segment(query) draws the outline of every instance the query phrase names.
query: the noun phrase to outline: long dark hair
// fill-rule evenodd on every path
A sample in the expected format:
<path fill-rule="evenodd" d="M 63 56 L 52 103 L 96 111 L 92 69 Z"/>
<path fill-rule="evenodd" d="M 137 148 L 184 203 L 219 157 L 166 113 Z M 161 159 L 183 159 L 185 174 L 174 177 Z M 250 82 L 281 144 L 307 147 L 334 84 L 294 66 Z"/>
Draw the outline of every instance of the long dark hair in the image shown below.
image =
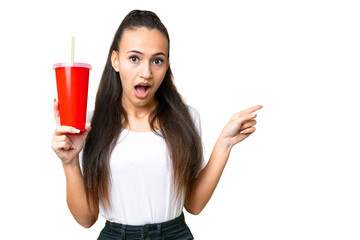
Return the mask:
<path fill-rule="evenodd" d="M 170 40 L 167 30 L 155 13 L 148 11 L 132 10 L 124 19 L 117 30 L 110 48 L 106 64 L 101 79 L 95 102 L 95 108 L 91 124 L 92 128 L 87 137 L 85 144 L 83 158 L 83 171 L 85 187 L 88 203 L 95 206 L 101 202 L 105 208 L 111 207 L 109 194 L 111 185 L 110 178 L 109 159 L 113 149 L 123 128 L 127 125 L 128 121 L 126 112 L 122 105 L 122 86 L 119 73 L 112 68 L 111 57 L 113 51 L 119 51 L 119 44 L 124 30 L 129 29 L 134 29 L 138 27 L 145 27 L 148 29 L 157 29 L 167 38 L 170 47 Z M 188 109 L 173 82 L 173 77 L 169 66 L 162 83 L 155 94 L 158 104 L 150 115 L 149 122 L 151 129 L 155 132 L 155 127 L 157 123 L 161 130 L 161 136 L 165 139 L 172 161 L 174 176 L 174 181 L 176 192 L 176 197 L 179 197 L 182 191 L 185 190 L 185 197 L 189 197 L 193 183 L 200 170 L 203 156 L 201 140 Z"/>

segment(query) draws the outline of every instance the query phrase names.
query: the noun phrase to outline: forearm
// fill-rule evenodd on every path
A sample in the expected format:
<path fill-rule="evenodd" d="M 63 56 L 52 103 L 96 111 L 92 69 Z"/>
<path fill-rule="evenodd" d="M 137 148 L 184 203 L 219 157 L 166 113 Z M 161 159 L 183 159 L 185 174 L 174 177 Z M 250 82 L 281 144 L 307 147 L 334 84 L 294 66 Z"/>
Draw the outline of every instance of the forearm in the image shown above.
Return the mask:
<path fill-rule="evenodd" d="M 210 199 L 219 181 L 221 176 L 229 157 L 231 149 L 231 146 L 227 140 L 220 136 L 215 145 L 209 160 L 206 166 L 200 173 L 193 186 L 189 200 L 185 204 L 186 209 L 191 213 L 196 214 L 200 213 L 206 205 Z"/>
<path fill-rule="evenodd" d="M 73 161 L 77 163 L 67 164 L 68 165 L 63 164 L 64 171 L 66 176 L 66 181 L 67 201 L 68 207 L 76 221 L 81 225 L 88 228 L 92 226 L 96 222 L 98 215 L 98 206 L 93 207 L 89 207 L 87 201 L 83 179 L 78 161 Z"/>

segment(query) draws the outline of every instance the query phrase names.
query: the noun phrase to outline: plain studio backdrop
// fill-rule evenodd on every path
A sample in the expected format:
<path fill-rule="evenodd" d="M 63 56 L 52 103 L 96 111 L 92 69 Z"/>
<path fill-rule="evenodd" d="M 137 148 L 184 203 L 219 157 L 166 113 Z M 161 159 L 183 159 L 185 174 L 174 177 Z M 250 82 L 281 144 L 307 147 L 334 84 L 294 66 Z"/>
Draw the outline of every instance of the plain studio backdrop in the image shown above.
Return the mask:
<path fill-rule="evenodd" d="M 206 160 L 210 155 L 214 144 L 223 127 L 236 112 L 257 104 L 265 106 L 258 113 L 257 131 L 243 142 L 234 147 L 220 182 L 211 200 L 199 216 L 185 214 L 188 224 L 197 240 L 226 239 L 258 240 L 263 239 L 360 239 L 360 156 L 359 152 L 360 118 L 359 108 L 360 46 L 360 8 L 357 1 L 302 0 L 298 1 L 118 1 L 1 1 L 0 6 L 0 61 L 1 152 L 0 187 L 1 239 L 96 239 L 104 224 L 102 216 L 92 228 L 86 229 L 76 223 L 66 205 L 65 178 L 60 161 L 50 147 L 55 125 L 53 114 L 53 101 L 56 96 L 55 74 L 51 67 L 54 63 L 71 61 L 71 36 L 76 36 L 75 61 L 91 64 L 88 110 L 93 109 L 96 92 L 110 45 L 117 27 L 128 12 L 134 9 L 152 10 L 159 16 L 169 31 L 171 42 L 170 59 L 177 87 L 187 103 L 197 109 L 201 116 L 203 139 Z"/>

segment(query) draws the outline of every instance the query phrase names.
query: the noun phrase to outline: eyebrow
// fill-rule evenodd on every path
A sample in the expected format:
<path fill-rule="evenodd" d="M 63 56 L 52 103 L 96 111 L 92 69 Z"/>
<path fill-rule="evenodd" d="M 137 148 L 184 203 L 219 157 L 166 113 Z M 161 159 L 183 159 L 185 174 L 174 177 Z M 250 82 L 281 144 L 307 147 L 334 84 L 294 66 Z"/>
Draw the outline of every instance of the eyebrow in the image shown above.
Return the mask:
<path fill-rule="evenodd" d="M 135 53 L 139 54 L 144 55 L 142 52 L 135 50 L 131 50 L 126 53 Z M 166 54 L 162 52 L 157 52 L 159 53 L 156 53 L 152 56 L 162 55 L 166 57 Z"/>

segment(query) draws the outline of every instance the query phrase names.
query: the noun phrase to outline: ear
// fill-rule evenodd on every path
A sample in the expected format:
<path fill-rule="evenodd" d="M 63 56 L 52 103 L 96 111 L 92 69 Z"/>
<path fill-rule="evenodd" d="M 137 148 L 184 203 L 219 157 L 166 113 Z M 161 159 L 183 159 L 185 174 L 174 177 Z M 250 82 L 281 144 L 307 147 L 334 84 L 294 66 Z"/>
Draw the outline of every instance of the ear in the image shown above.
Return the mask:
<path fill-rule="evenodd" d="M 112 65 L 115 71 L 118 72 L 119 72 L 119 59 L 118 52 L 114 50 L 112 53 L 111 59 Z"/>
<path fill-rule="evenodd" d="M 168 69 L 170 65 L 170 59 L 168 57 L 167 62 L 166 70 L 167 69 Z"/>

